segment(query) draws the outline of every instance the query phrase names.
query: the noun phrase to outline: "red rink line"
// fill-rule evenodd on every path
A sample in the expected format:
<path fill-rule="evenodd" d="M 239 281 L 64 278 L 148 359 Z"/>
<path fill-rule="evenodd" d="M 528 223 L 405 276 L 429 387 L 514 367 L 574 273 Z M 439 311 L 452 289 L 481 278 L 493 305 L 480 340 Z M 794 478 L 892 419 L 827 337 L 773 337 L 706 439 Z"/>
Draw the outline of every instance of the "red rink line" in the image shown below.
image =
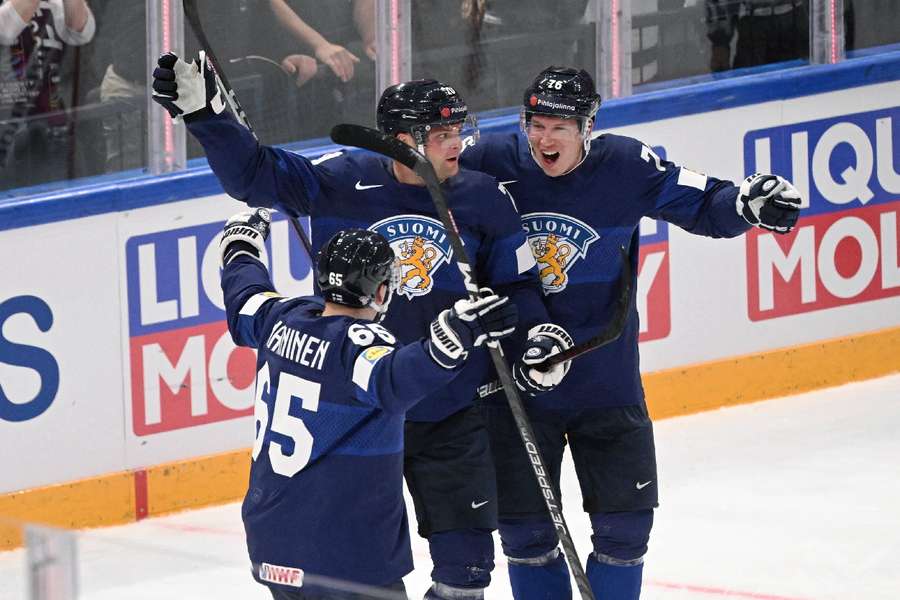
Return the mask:
<path fill-rule="evenodd" d="M 154 522 L 153 526 L 161 528 L 189 533 L 207 534 L 231 536 L 244 536 L 243 530 L 231 530 L 219 528 L 198 526 L 173 523 L 158 523 Z"/>
<path fill-rule="evenodd" d="M 689 591 L 703 594 L 739 598 L 746 598 L 756 600 L 810 600 L 806 598 L 744 592 L 741 591 L 686 584 L 681 584 L 651 580 L 645 581 L 645 585 L 670 589 Z"/>
<path fill-rule="evenodd" d="M 745 592 L 721 588 L 666 582 L 654 580 L 644 581 L 645 585 L 661 588 L 686 591 L 701 594 L 734 598 L 742 598 L 754 600 L 811 600 L 806 598 Z M 243 536 L 243 531 L 231 530 L 219 528 L 198 526 L 174 523 L 154 522 L 153 526 L 188 533 L 209 534 L 231 536 Z M 495 566 L 502 567 L 506 566 L 505 556 L 497 556 L 495 560 Z M 413 551 L 414 556 L 419 559 L 430 560 L 428 553 Z"/>

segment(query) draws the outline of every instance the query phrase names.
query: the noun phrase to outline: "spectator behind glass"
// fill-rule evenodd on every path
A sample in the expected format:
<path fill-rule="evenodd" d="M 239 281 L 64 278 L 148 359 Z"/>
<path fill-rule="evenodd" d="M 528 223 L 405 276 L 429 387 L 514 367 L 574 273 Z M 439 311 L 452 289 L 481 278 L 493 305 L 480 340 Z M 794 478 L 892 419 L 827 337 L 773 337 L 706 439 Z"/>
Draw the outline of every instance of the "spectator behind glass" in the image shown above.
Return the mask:
<path fill-rule="evenodd" d="M 300 94 L 300 104 L 306 114 L 299 122 L 303 128 L 297 131 L 298 138 L 325 136 L 334 122 L 349 122 L 373 125 L 375 120 L 375 0 L 268 0 L 280 26 L 280 34 L 277 38 L 279 54 L 287 54 L 286 62 L 300 51 L 311 52 L 321 66 L 316 66 L 315 77 Z M 283 67 L 290 73 L 293 65 L 282 62 Z"/>
<path fill-rule="evenodd" d="M 808 0 L 706 0 L 708 38 L 711 43 L 710 68 L 713 72 L 797 59 L 808 59 L 809 52 L 808 33 Z M 736 37 L 733 61 L 731 55 L 732 41 Z"/>
<path fill-rule="evenodd" d="M 117 0 L 106 4 L 99 14 L 101 34 L 98 44 L 101 48 L 101 55 L 98 59 L 102 65 L 103 76 L 99 89 L 88 96 L 92 100 L 97 100 L 108 105 L 102 119 L 102 134 L 104 142 L 105 171 L 109 172 L 145 166 L 146 98 L 146 89 L 143 83 L 147 77 L 145 0 Z"/>
<path fill-rule="evenodd" d="M 411 13 L 412 59 L 412 74 L 414 79 L 433 78 L 449 82 L 465 97 L 470 111 L 478 111 L 497 107 L 493 77 L 485 77 L 486 59 L 483 52 L 482 31 L 485 21 L 486 0 L 449 0 L 435 3 L 428 0 L 412 0 Z"/>
<path fill-rule="evenodd" d="M 489 23 L 495 23 L 490 35 L 485 36 L 490 42 L 489 58 L 495 65 L 497 88 L 497 106 L 518 106 L 522 100 L 521 79 L 523 73 L 537 73 L 550 64 L 575 65 L 575 59 L 582 36 L 582 22 L 587 6 L 587 0 L 559 0 L 553 3 L 542 0 L 490 0 L 488 7 Z"/>
<path fill-rule="evenodd" d="M 315 58 L 300 54 L 280 55 L 271 40 L 272 34 L 278 27 L 266 0 L 230 0 L 226 2 L 205 0 L 198 3 L 202 23 L 212 46 L 260 138 L 267 143 L 281 143 L 293 140 L 291 123 L 295 120 L 281 109 L 298 87 L 315 74 Z M 103 120 L 106 172 L 144 167 L 147 162 L 145 155 L 147 79 L 146 0 L 114 0 L 106 3 L 99 19 L 103 32 L 101 65 L 104 73 L 96 98 L 109 106 Z M 186 57 L 196 57 L 200 48 L 189 27 L 185 25 Z M 200 156 L 202 152 L 193 140 L 188 139 L 188 157 Z"/>
<path fill-rule="evenodd" d="M 0 181 L 5 188 L 17 187 L 42 180 L 62 179 L 68 176 L 67 163 L 71 141 L 71 124 L 63 99 L 66 85 L 61 76 L 61 64 L 66 47 L 84 45 L 92 40 L 95 30 L 95 20 L 86 0 L 0 0 L 0 113 Z"/>

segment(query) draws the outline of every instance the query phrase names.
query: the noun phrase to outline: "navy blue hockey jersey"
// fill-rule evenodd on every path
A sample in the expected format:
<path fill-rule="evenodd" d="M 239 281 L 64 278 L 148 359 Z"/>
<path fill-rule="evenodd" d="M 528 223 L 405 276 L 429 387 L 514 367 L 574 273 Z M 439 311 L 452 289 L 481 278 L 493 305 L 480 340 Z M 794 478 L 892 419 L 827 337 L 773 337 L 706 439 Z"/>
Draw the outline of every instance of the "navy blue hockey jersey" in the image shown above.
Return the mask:
<path fill-rule="evenodd" d="M 613 313 L 618 290 L 616 281 L 621 271 L 618 247 L 630 249 L 633 290 L 637 286 L 639 222 L 643 216 L 665 220 L 690 232 L 711 237 L 735 237 L 751 227 L 736 211 L 735 202 L 738 190 L 731 182 L 721 181 L 662 160 L 649 147 L 632 138 L 608 134 L 593 139 L 586 160 L 569 174 L 555 178 L 547 177 L 532 158 L 525 135 L 515 133 L 482 136 L 481 141 L 459 157 L 464 166 L 482 171 L 503 181 L 515 198 L 526 233 L 538 263 L 550 320 L 566 328 L 577 343 L 600 333 Z M 643 391 L 640 379 L 638 347 L 639 325 L 637 307 L 633 300 L 625 329 L 618 341 L 575 359 L 567 376 L 557 389 L 531 401 L 549 408 L 577 408 L 627 405 L 643 402 Z"/>
<path fill-rule="evenodd" d="M 314 162 L 285 150 L 258 145 L 249 132 L 225 113 L 189 124 L 191 132 L 205 148 L 210 165 L 228 193 L 252 206 L 274 207 L 291 215 L 311 215 L 313 249 L 319 249 L 336 231 L 350 227 L 366 228 L 379 232 L 389 240 L 401 262 L 403 282 L 393 301 L 384 323 L 404 343 L 426 336 L 428 325 L 439 312 L 466 295 L 462 277 L 454 263 L 450 243 L 425 187 L 400 183 L 393 177 L 390 160 L 367 153 L 325 155 Z M 532 325 L 548 320 L 542 301 L 535 263 L 510 196 L 494 178 L 477 172 L 462 170 L 442 185 L 480 284 L 489 286 L 502 295 L 509 295 L 519 308 L 520 336 Z M 433 394 L 408 412 L 409 421 L 438 421 L 472 403 L 477 386 L 495 376 L 485 348 L 472 350 L 460 376 L 450 385 L 435 389 Z"/>
<path fill-rule="evenodd" d="M 229 329 L 237 345 L 258 348 L 255 408 L 256 431 L 249 485 L 242 511 L 254 576 L 262 582 L 294 586 L 316 584 L 311 574 L 373 585 L 392 584 L 413 569 L 408 526 L 402 490 L 403 454 L 403 426 L 406 409 L 435 389 L 450 385 L 461 369 L 448 370 L 436 365 L 421 340 L 402 347 L 383 325 L 343 316 L 322 317 L 323 301 L 315 297 L 286 299 L 274 293 L 266 267 L 251 257 L 238 256 L 224 269 L 222 283 Z"/>

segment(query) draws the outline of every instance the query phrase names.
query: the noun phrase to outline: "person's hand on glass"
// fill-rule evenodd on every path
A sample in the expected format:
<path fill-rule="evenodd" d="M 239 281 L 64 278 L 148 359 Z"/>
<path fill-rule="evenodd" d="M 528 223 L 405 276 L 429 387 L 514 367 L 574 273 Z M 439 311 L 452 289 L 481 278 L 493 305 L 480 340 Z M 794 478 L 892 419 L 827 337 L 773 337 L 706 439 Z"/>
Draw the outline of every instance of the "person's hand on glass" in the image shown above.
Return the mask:
<path fill-rule="evenodd" d="M 315 55 L 318 60 L 328 66 L 341 81 L 346 83 L 354 76 L 354 65 L 359 62 L 359 58 L 342 46 L 326 42 L 315 49 Z"/>
<path fill-rule="evenodd" d="M 367 56 L 372 60 L 376 60 L 377 53 L 376 50 L 376 42 L 373 40 L 364 43 L 364 50 Z"/>
<path fill-rule="evenodd" d="M 297 87 L 301 87 L 316 75 L 317 71 L 317 64 L 316 59 L 308 55 L 300 54 L 291 54 L 283 58 L 281 62 L 282 69 L 288 74 L 294 76 Z"/>

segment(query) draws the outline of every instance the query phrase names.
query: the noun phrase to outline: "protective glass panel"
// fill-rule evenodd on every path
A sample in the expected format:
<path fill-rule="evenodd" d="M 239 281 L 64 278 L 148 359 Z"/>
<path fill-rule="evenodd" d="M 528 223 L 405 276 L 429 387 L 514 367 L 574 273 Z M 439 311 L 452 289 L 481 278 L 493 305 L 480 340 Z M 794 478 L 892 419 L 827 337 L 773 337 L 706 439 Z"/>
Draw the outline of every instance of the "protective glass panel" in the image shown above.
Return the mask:
<path fill-rule="evenodd" d="M 588 0 L 561 0 L 557 2 L 538 0 L 466 0 L 459 2 L 432 2 L 425 0 L 412 0 L 412 78 L 435 78 L 456 88 L 467 102 L 470 109 L 475 111 L 520 106 L 524 89 L 542 69 L 552 64 L 582 68 L 593 74 L 595 61 L 594 38 L 595 27 L 585 16 Z"/>
<path fill-rule="evenodd" d="M 401 583 L 385 587 L 373 587 L 339 578 L 321 576 L 297 568 L 266 564 L 257 566 L 254 579 L 240 526 L 239 505 L 234 505 L 230 522 L 208 521 L 202 524 L 188 523 L 181 517 L 148 520 L 140 523 L 97 530 L 75 531 L 18 523 L 0 518 L 0 533 L 13 532 L 21 542 L 21 547 L 0 553 L 0 600 L 155 600 L 161 598 L 216 598 L 222 600 L 272 599 L 272 595 L 260 580 L 273 583 L 290 598 L 308 597 L 303 593 L 340 600 L 408 600 Z"/>
<path fill-rule="evenodd" d="M 48 0 L 37 3 L 36 12 L 22 16 L 10 0 L 3 0 L 0 4 L 0 28 L 9 39 L 0 39 L 0 190 L 7 191 L 17 188 L 145 166 L 146 106 L 146 56 L 144 0 L 101 0 L 65 3 L 72 8 L 67 14 L 62 0 Z"/>
<path fill-rule="evenodd" d="M 374 0 L 228 0 L 198 0 L 201 21 L 210 44 L 261 142 L 271 145 L 327 136 L 333 124 L 344 122 L 374 125 L 375 93 L 374 39 L 375 35 Z M 186 22 L 185 37 L 188 57 L 196 57 L 200 47 Z M 203 156 L 200 146 L 189 135 L 188 157 Z"/>
<path fill-rule="evenodd" d="M 809 23 L 808 0 L 632 0 L 632 68 L 633 84 L 637 92 L 642 85 L 705 74 L 795 60 L 809 60 Z"/>
<path fill-rule="evenodd" d="M 895 0 L 844 0 L 845 26 L 845 37 L 848 50 L 863 49 L 881 45 L 894 44 L 900 42 L 900 3 Z"/>

